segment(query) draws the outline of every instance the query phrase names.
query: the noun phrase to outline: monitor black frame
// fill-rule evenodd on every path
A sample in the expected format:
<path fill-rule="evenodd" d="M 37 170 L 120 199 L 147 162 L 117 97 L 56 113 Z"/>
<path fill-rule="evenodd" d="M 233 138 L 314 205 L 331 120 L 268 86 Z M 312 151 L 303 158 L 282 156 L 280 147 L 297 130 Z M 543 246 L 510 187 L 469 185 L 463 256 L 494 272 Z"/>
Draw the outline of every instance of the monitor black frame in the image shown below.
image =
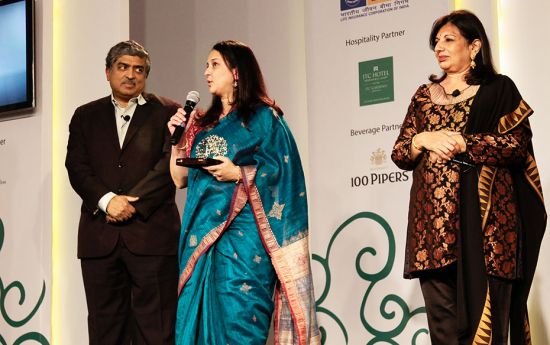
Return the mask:
<path fill-rule="evenodd" d="M 0 121 L 9 119 L 14 116 L 21 116 L 32 115 L 32 110 L 36 107 L 35 80 L 35 35 L 34 0 L 0 0 L 0 7 L 11 4 L 21 2 L 25 3 L 26 50 L 26 96 L 24 101 L 22 102 L 0 105 Z"/>

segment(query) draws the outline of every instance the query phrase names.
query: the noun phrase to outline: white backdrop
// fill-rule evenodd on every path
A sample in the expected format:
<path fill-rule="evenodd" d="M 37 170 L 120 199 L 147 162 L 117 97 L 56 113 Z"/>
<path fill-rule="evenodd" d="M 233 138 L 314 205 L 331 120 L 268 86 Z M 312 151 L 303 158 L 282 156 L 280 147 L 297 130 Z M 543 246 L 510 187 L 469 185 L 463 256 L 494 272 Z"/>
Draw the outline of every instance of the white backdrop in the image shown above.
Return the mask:
<path fill-rule="evenodd" d="M 546 66 L 546 57 L 550 55 L 550 46 L 539 42 L 546 42 L 546 38 L 550 30 L 550 22 L 547 16 L 550 11 L 550 2 L 534 0 L 516 1 L 505 0 L 497 2 L 500 63 L 501 72 L 508 75 L 514 80 L 524 99 L 535 110 L 530 120 L 533 131 L 533 143 L 541 178 L 544 194 L 547 213 L 550 209 L 550 205 L 548 201 L 550 197 L 550 156 L 548 152 L 550 145 L 550 139 L 548 132 L 550 125 L 550 101 L 547 84 L 550 79 L 550 71 Z M 546 297 L 550 289 L 550 235 L 547 228 L 547 232 L 542 244 L 541 253 L 531 292 L 528 306 L 530 311 L 530 321 L 533 334 L 533 344 L 550 344 L 550 299 Z"/>

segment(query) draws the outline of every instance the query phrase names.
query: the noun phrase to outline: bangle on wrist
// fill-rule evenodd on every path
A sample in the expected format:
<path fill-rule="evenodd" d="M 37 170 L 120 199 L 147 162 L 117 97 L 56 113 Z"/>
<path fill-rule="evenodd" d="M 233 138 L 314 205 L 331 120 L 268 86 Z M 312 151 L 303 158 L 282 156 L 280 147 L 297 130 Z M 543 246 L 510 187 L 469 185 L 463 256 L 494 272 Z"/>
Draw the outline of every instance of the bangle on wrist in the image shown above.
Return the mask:
<path fill-rule="evenodd" d="M 242 180 L 242 175 L 241 170 L 239 166 L 236 166 L 238 170 L 238 174 L 237 179 L 235 182 L 237 184 L 241 182 Z"/>
<path fill-rule="evenodd" d="M 418 146 L 415 142 L 416 135 L 415 134 L 412 138 L 411 143 L 413 147 L 414 148 L 419 151 L 424 151 L 424 149 Z"/>

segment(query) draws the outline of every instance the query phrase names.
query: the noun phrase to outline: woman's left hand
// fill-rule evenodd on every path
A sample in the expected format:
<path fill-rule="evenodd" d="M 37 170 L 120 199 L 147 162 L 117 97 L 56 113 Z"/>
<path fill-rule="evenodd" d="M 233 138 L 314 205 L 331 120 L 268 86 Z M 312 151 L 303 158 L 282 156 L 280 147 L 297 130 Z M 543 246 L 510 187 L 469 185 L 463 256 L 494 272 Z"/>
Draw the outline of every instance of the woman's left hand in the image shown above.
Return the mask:
<path fill-rule="evenodd" d="M 462 134 L 463 133 L 458 132 L 448 131 L 447 134 L 457 141 L 459 147 L 458 152 L 458 153 L 462 153 L 466 151 L 466 142 Z"/>
<path fill-rule="evenodd" d="M 217 156 L 213 158 L 215 158 L 223 162 L 217 165 L 207 166 L 203 168 L 210 173 L 217 181 L 224 182 L 235 182 L 240 180 L 241 175 L 240 168 L 233 163 L 228 157 L 222 156 Z"/>
<path fill-rule="evenodd" d="M 443 133 L 452 138 L 456 141 L 457 145 L 457 149 L 450 157 L 446 157 L 437 153 L 433 151 L 429 151 L 429 159 L 431 163 L 436 164 L 445 164 L 457 154 L 462 153 L 466 151 L 466 143 L 464 138 L 460 132 L 457 132 L 442 130 Z"/>

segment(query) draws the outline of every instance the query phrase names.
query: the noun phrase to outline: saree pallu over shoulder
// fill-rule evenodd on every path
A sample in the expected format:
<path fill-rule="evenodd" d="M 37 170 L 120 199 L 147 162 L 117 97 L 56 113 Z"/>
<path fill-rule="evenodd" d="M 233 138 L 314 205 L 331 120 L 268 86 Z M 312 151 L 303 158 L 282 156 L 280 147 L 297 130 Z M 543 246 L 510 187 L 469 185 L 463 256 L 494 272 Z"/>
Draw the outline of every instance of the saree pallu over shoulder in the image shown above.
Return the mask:
<path fill-rule="evenodd" d="M 293 242 L 280 246 L 277 241 L 267 219 L 258 190 L 253 182 L 256 171 L 251 167 L 243 167 L 243 181 L 248 198 L 251 205 L 262 240 L 280 280 L 275 293 L 275 344 L 286 345 L 295 345 L 321 344 L 321 339 L 315 315 L 315 303 L 309 256 L 308 239 L 307 231 L 295 238 Z"/>

